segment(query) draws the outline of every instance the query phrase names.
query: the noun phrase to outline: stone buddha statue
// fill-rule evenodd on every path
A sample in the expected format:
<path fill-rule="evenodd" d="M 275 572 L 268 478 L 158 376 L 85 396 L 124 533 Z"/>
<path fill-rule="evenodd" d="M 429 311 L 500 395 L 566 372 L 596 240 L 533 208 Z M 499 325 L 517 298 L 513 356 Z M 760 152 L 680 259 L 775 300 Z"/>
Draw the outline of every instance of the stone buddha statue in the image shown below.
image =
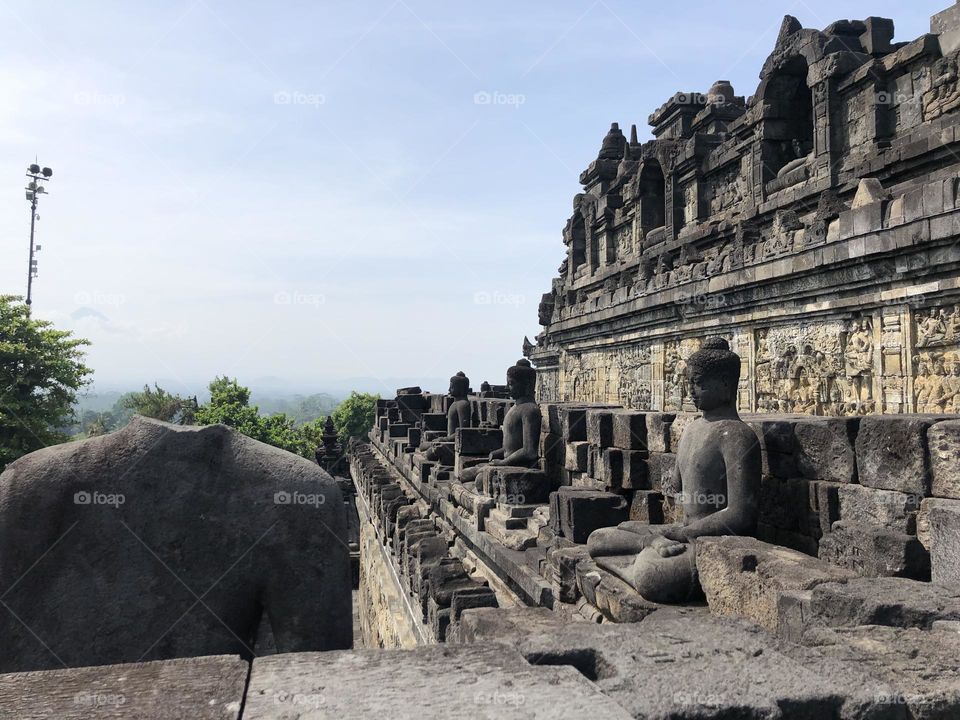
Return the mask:
<path fill-rule="evenodd" d="M 469 428 L 472 424 L 472 410 L 468 397 L 470 382 L 468 377 L 461 370 L 449 379 L 450 381 L 448 393 L 454 400 L 447 412 L 447 435 L 430 442 L 424 442 L 420 448 L 427 451 L 427 459 L 433 461 L 438 459 L 437 452 L 434 444 L 440 442 L 454 442 L 458 428 Z"/>
<path fill-rule="evenodd" d="M 507 382 L 510 394 L 516 403 L 507 411 L 502 425 L 503 437 L 503 447 L 490 454 L 490 461 L 488 465 L 532 468 L 538 466 L 540 458 L 539 445 L 542 420 L 541 411 L 535 399 L 536 372 L 528 359 L 521 359 L 507 370 Z M 461 483 L 474 482 L 484 465 L 464 470 L 461 476 Z"/>
<path fill-rule="evenodd" d="M 761 472 L 761 454 L 757 436 L 740 418 L 736 409 L 736 395 L 740 371 L 740 359 L 723 338 L 710 338 L 687 361 L 686 370 L 691 396 L 702 417 L 691 422 L 684 430 L 678 450 L 674 487 L 680 487 L 684 521 L 671 525 L 653 525 L 632 521 L 593 532 L 588 540 L 588 550 L 598 565 L 625 581 L 647 600 L 660 603 L 682 602 L 699 595 L 701 591 L 696 571 L 696 538 L 703 536 L 753 535 L 756 529 Z"/>

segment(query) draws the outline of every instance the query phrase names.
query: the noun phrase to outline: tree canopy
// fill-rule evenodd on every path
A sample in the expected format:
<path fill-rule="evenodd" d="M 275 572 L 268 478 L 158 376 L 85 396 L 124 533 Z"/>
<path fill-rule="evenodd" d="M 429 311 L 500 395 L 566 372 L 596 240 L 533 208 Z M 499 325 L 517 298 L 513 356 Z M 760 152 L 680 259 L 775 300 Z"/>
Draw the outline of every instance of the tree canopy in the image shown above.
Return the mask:
<path fill-rule="evenodd" d="M 49 445 L 67 441 L 68 435 L 62 430 L 74 421 L 73 407 L 77 399 L 77 392 L 89 383 L 92 370 L 85 365 L 85 348 L 90 341 L 74 337 L 70 331 L 56 330 L 51 322 L 33 318 L 27 305 L 17 296 L 0 296 L 0 469 L 20 456 Z"/>

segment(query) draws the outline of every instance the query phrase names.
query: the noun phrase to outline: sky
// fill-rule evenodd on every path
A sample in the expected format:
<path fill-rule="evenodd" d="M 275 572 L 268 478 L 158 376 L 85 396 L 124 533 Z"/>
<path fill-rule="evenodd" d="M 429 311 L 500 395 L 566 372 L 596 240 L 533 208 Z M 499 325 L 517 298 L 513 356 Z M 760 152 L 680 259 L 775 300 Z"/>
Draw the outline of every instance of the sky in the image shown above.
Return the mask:
<path fill-rule="evenodd" d="M 258 390 L 274 386 L 305 393 L 356 388 L 391 396 L 399 382 L 442 391 L 443 379 L 462 369 L 474 382 L 504 382 L 505 368 L 520 357 L 523 337 L 538 334 L 537 305 L 564 257 L 561 231 L 571 211 L 579 174 L 594 159 L 610 123 L 637 124 L 642 140 L 650 138 L 646 117 L 676 91 L 706 91 L 718 78 L 732 81 L 738 95 L 752 95 L 785 13 L 819 29 L 839 18 L 894 17 L 899 42 L 929 31 L 929 16 L 951 4 L 949 0 L 666 2 L 615 0 L 456 1 L 446 0 L 116 2 L 0 3 L 0 293 L 25 295 L 30 214 L 23 190 L 25 168 L 35 160 L 55 171 L 38 211 L 39 276 L 34 283 L 34 314 L 91 340 L 88 356 L 96 390 L 131 389 L 157 381 L 170 391 L 198 395 L 213 376 L 227 374 Z"/>

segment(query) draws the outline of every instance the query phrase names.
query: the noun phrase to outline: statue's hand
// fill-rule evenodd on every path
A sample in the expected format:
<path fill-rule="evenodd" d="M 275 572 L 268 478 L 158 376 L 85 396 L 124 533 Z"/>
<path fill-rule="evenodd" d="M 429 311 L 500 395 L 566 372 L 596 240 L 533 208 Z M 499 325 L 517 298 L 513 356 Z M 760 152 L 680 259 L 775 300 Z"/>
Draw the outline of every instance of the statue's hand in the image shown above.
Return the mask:
<path fill-rule="evenodd" d="M 662 536 L 658 536 L 650 542 L 649 547 L 654 549 L 664 558 L 668 558 L 676 556 L 686 551 L 687 545 L 683 543 L 674 541 Z"/>
<path fill-rule="evenodd" d="M 489 465 L 494 466 L 499 466 L 504 464 L 503 460 L 499 460 L 495 459 L 489 462 Z"/>
<path fill-rule="evenodd" d="M 665 538 L 680 543 L 686 543 L 690 541 L 686 534 L 686 529 L 681 526 L 669 526 L 663 528 L 659 533 Z"/>

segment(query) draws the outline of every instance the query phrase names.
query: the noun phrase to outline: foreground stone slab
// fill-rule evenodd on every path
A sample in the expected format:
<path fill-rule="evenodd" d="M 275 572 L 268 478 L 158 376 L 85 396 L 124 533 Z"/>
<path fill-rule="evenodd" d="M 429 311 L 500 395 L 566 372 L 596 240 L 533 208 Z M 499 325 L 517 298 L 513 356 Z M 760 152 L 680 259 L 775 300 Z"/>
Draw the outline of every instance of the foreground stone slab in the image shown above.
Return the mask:
<path fill-rule="evenodd" d="M 900 578 L 855 578 L 842 583 L 824 583 L 813 588 L 810 597 L 808 621 L 810 625 L 841 626 L 874 625 L 928 629 L 939 620 L 960 620 L 960 587 L 952 587 Z"/>
<path fill-rule="evenodd" d="M 776 649 L 777 642 L 752 623 L 711 616 L 701 608 L 660 609 L 637 624 L 619 625 L 566 622 L 560 616 L 543 609 L 493 610 L 466 611 L 462 617 L 461 642 L 501 642 L 521 652 L 531 663 L 572 665 L 594 681 L 606 695 L 628 710 L 633 717 L 648 720 L 715 720 L 739 718 L 827 718 L 889 720 L 904 718 L 903 709 L 882 702 L 895 691 L 889 683 L 878 682 L 859 670 L 856 663 L 841 663 L 825 657 L 809 662 L 794 661 Z"/>
<path fill-rule="evenodd" d="M 831 582 L 842 582 L 856 577 L 855 573 L 832 565 L 794 550 L 762 542 L 753 538 L 732 536 L 717 538 L 702 538 L 698 544 L 697 565 L 701 584 L 712 612 L 722 615 L 746 618 L 773 632 L 778 631 L 781 597 L 785 594 L 809 590 L 822 583 Z"/>
<path fill-rule="evenodd" d="M 239 717 L 249 665 L 238 656 L 209 656 L 196 658 L 8 674 L 0 675 L 0 717 L 27 720 L 56 718 L 60 720 L 86 720 L 94 717 L 102 720 L 157 719 L 235 720 Z"/>
<path fill-rule="evenodd" d="M 892 690 L 885 695 L 881 692 L 874 700 L 890 711 L 900 711 L 913 720 L 949 720 L 960 716 L 960 632 L 948 625 L 941 629 L 936 627 L 929 631 L 876 626 L 831 629 L 825 628 L 812 629 L 804 638 L 805 647 L 788 644 L 781 645 L 783 653 L 804 664 L 833 661 L 844 666 L 855 666 Z"/>
<path fill-rule="evenodd" d="M 423 720 L 435 718 L 505 720 L 537 717 L 566 720 L 598 717 L 624 720 L 632 716 L 600 692 L 599 688 L 571 667 L 533 667 L 517 651 L 495 645 L 430 645 L 407 651 L 381 651 L 365 650 L 279 655 L 255 659 L 252 670 L 243 720 L 311 720 L 318 719 Z M 480 611 L 467 610 L 464 617 Z"/>
<path fill-rule="evenodd" d="M 183 427 L 135 416 L 127 427 L 108 435 L 42 449 L 9 465 L 0 477 L 0 581 L 8 611 L 0 613 L 0 670 L 13 671 L 225 654 L 246 656 L 262 609 L 268 613 L 280 652 L 344 648 L 352 645 L 350 556 L 345 506 L 338 484 L 313 461 L 251 439 L 223 425 Z"/>

